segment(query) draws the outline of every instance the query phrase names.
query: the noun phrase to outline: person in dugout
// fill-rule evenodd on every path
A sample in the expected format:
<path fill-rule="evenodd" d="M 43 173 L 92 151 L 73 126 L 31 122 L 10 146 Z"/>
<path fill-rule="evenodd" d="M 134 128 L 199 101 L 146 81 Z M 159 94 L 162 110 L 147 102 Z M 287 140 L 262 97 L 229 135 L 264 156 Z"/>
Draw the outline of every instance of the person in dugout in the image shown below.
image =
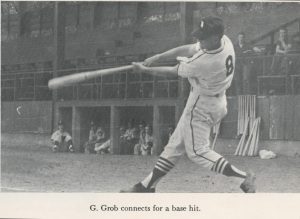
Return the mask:
<path fill-rule="evenodd" d="M 58 126 L 58 130 L 53 133 L 51 137 L 52 147 L 52 151 L 55 152 L 74 152 L 74 149 L 71 135 L 67 132 L 64 129 L 64 125 L 62 121 L 59 121 Z"/>

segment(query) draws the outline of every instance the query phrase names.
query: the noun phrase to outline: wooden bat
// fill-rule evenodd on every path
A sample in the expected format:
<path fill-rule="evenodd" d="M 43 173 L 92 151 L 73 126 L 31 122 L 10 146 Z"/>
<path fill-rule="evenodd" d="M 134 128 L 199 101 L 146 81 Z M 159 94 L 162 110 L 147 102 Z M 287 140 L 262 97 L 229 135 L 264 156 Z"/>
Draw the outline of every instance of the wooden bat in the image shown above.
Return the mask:
<path fill-rule="evenodd" d="M 254 120 L 252 129 L 251 136 L 249 136 L 249 141 L 250 145 L 248 153 L 248 156 L 253 156 L 253 151 L 254 143 L 256 138 L 255 138 L 257 130 L 257 128 L 258 120 L 256 120 L 258 119 Z"/>
<path fill-rule="evenodd" d="M 244 142 L 246 135 L 247 135 L 246 132 L 249 120 L 248 117 L 245 122 L 246 124 L 244 127 L 243 135 L 242 136 L 239 142 L 236 150 L 234 155 L 241 155 L 241 151 L 243 150 Z"/>
<path fill-rule="evenodd" d="M 249 144 L 251 140 L 254 127 L 250 127 L 252 128 L 248 127 L 250 128 L 249 135 L 247 140 L 245 144 L 241 153 L 242 153 L 242 156 L 245 156 L 249 147 Z M 250 121 L 249 122 L 250 124 Z"/>
<path fill-rule="evenodd" d="M 244 126 L 245 117 L 244 112 L 244 105 L 245 107 L 244 102 L 244 96 L 241 96 L 241 120 L 240 133 L 238 134 L 243 134 Z"/>
<path fill-rule="evenodd" d="M 258 155 L 258 145 L 259 137 L 260 127 L 261 117 L 259 117 L 258 120 L 257 134 L 255 143 L 253 155 L 256 156 Z"/>
<path fill-rule="evenodd" d="M 126 66 L 118 67 L 105 69 L 90 71 L 78 73 L 60 77 L 54 78 L 49 81 L 48 84 L 49 89 L 56 89 L 67 86 L 73 85 L 77 83 L 89 80 L 98 77 L 105 75 L 108 75 L 121 72 L 124 71 L 130 70 L 134 67 L 132 65 L 128 65 Z"/>
<path fill-rule="evenodd" d="M 249 115 L 249 96 L 247 95 L 245 96 L 246 106 L 246 110 L 245 114 L 248 119 Z M 249 131 L 247 128 L 247 135 Z M 249 119 L 249 123 L 248 126 L 250 123 L 250 117 Z"/>
<path fill-rule="evenodd" d="M 249 96 L 250 105 L 249 103 L 250 107 L 250 129 L 253 125 L 253 121 L 255 118 L 253 116 L 253 97 L 252 99 L 253 96 L 251 96 L 253 95 Z"/>
<path fill-rule="evenodd" d="M 237 135 L 238 135 L 242 132 L 240 131 L 241 129 L 241 96 L 238 96 L 238 122 L 237 131 Z"/>

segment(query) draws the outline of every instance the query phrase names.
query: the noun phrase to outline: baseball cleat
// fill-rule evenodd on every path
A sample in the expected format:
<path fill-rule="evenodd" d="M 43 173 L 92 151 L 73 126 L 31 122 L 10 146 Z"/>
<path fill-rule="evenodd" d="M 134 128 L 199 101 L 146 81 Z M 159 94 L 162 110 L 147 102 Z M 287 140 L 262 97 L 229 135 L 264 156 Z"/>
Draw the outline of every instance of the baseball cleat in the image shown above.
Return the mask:
<path fill-rule="evenodd" d="M 55 144 L 52 148 L 53 153 L 54 152 L 58 152 L 58 146 L 56 145 Z"/>
<path fill-rule="evenodd" d="M 69 146 L 69 151 L 72 152 L 74 152 L 74 149 L 72 145 Z"/>
<path fill-rule="evenodd" d="M 155 188 L 147 188 L 145 187 L 140 183 L 137 184 L 127 190 L 122 190 L 119 192 L 124 193 L 155 193 Z"/>
<path fill-rule="evenodd" d="M 244 181 L 240 186 L 240 188 L 244 191 L 242 192 L 249 193 L 254 193 L 256 192 L 256 188 L 255 183 L 256 177 L 254 173 L 250 172 L 248 172 L 246 177 Z"/>

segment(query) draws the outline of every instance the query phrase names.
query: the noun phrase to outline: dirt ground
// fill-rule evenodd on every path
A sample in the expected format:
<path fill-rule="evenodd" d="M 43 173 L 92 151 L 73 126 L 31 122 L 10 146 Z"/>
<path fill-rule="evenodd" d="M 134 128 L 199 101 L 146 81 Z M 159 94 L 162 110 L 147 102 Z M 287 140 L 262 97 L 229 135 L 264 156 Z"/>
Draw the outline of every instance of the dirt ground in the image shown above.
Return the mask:
<path fill-rule="evenodd" d="M 126 188 L 146 176 L 152 169 L 157 159 L 156 155 L 146 157 L 130 155 L 98 155 L 59 153 L 52 153 L 48 147 L 34 146 L 8 146 L 2 145 L 1 151 L 2 175 L 1 184 L 2 192 L 100 192 L 117 193 L 122 188 Z M 257 157 L 238 157 L 231 155 L 224 155 L 231 163 L 242 169 L 251 169 L 257 174 L 257 192 L 264 193 L 300 193 L 300 158 L 283 156 L 269 160 L 262 160 Z M 218 175 L 202 168 L 191 162 L 187 157 L 183 157 L 173 170 L 161 181 L 157 188 L 157 192 L 166 193 L 240 193 L 239 184 L 239 180 Z"/>

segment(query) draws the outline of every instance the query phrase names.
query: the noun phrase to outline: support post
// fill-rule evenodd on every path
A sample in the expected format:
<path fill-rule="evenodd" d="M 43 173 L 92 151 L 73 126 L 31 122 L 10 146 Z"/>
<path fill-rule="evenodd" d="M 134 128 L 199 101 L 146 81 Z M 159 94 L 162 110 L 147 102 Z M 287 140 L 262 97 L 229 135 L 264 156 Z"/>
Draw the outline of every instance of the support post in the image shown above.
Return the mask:
<path fill-rule="evenodd" d="M 80 117 L 81 117 L 80 113 L 80 109 L 77 107 L 73 106 L 72 109 L 72 134 L 73 146 L 76 152 L 81 152 L 81 140 L 80 138 L 81 134 L 81 130 Z"/>
<path fill-rule="evenodd" d="M 160 148 L 162 147 L 161 137 L 161 133 L 160 116 L 160 109 L 158 105 L 154 105 L 153 108 L 153 138 L 154 142 L 153 143 L 153 147 L 152 151 L 153 155 L 159 155 L 160 151 L 161 152 Z"/>
<path fill-rule="evenodd" d="M 110 131 L 111 149 L 111 153 L 114 154 L 120 154 L 120 144 L 119 139 L 120 117 L 120 111 L 119 107 L 113 106 L 111 106 L 110 111 Z"/>
<path fill-rule="evenodd" d="M 191 37 L 191 33 L 193 29 L 193 11 L 194 3 L 192 2 L 180 2 L 180 26 L 181 40 L 182 44 L 184 44 L 191 43 L 192 39 Z M 177 108 L 176 106 L 176 111 L 175 115 L 176 115 L 175 121 L 178 121 L 180 117 L 178 112 L 182 112 L 184 108 L 186 97 L 187 99 L 189 88 L 189 84 L 187 80 L 188 79 L 179 78 L 179 103 Z"/>
<path fill-rule="evenodd" d="M 65 52 L 65 2 L 55 2 L 54 11 L 54 42 L 53 73 L 53 78 L 58 77 L 58 71 L 63 68 L 63 67 Z M 52 132 L 54 129 L 55 125 L 54 121 L 57 120 L 55 113 L 57 111 L 56 107 L 57 95 L 57 90 L 53 90 L 52 95 L 52 113 L 53 111 L 52 118 Z"/>

